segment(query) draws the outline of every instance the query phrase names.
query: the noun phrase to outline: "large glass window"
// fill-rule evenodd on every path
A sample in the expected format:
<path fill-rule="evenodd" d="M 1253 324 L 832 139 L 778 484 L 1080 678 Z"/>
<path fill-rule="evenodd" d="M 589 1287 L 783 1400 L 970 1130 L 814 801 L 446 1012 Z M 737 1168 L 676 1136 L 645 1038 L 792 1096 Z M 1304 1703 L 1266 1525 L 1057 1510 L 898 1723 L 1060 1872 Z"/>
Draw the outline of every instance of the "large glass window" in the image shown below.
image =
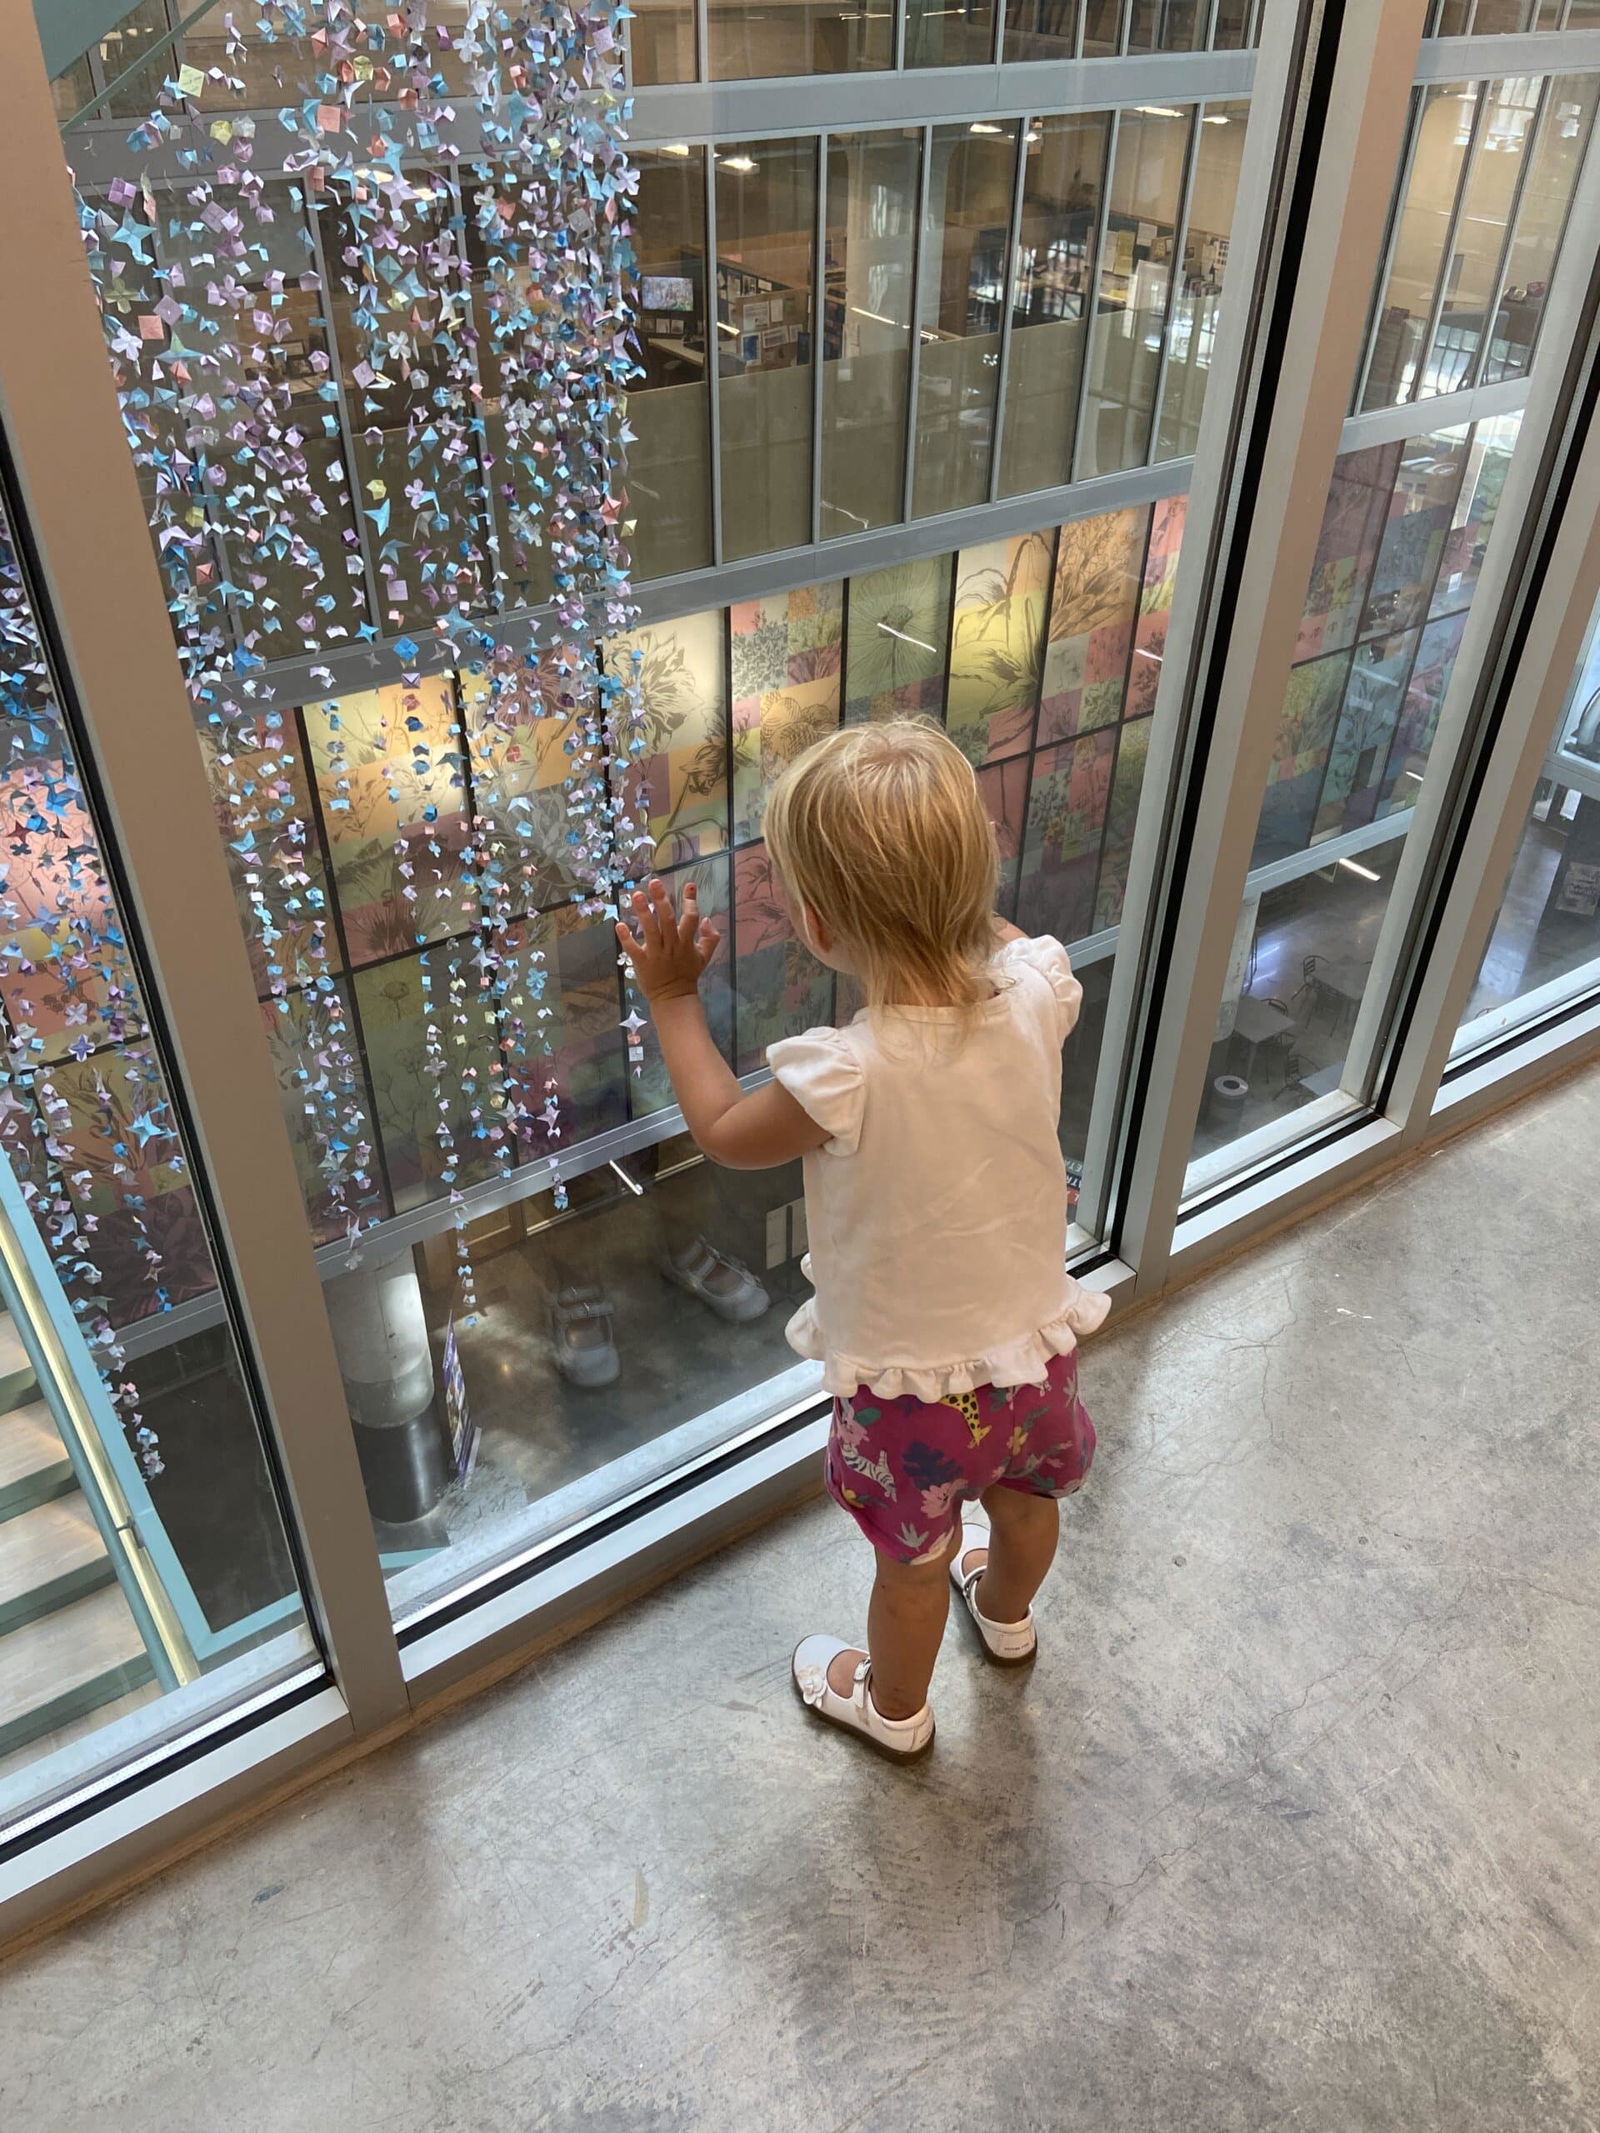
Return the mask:
<path fill-rule="evenodd" d="M 1248 109 L 1242 103 L 1204 106 L 1195 148 L 1193 177 L 1166 337 L 1166 358 L 1153 458 L 1185 457 L 1194 454 L 1219 320 Z"/>
<path fill-rule="evenodd" d="M 224 1315 L 203 1202 L 91 806 L 8 525 L 0 518 L 0 797 L 8 856 L 0 899 L 0 1367 L 0 1824 L 295 1668 L 312 1654 L 297 1581 L 250 1395 Z M 248 843 L 271 803 L 264 789 L 245 800 L 239 762 L 230 767 L 231 833 Z M 306 1135 L 360 1129 L 357 1118 L 318 1104 Z"/>
<path fill-rule="evenodd" d="M 721 147 L 716 152 L 716 326 L 724 555 L 730 560 L 804 544 L 811 539 L 812 384 L 812 295 L 818 146 L 813 140 L 765 141 Z"/>
<path fill-rule="evenodd" d="M 1027 131 L 1004 414 L 1000 492 L 1006 495 L 1070 482 L 1107 146 L 1112 125 L 1109 113 L 1032 120 Z"/>
<path fill-rule="evenodd" d="M 1492 1040 L 1536 1014 L 1552 1010 L 1600 980 L 1600 630 L 1593 620 L 1554 745 L 1544 767 L 1496 920 L 1455 1044 L 1458 1054 Z"/>
<path fill-rule="evenodd" d="M 628 397 L 629 423 L 636 435 L 627 450 L 627 494 L 635 529 L 629 542 L 637 581 L 706 566 L 712 561 L 707 284 L 704 215 L 704 151 L 677 144 L 658 153 L 640 152 L 635 244 L 638 260 L 638 338 L 641 375 L 633 381 Z"/>
<path fill-rule="evenodd" d="M 1432 759 L 1434 735 L 1520 421 L 1515 415 L 1344 455 L 1336 465 L 1260 816 L 1195 1147 L 1208 1177 L 1220 1152 L 1245 1135 L 1339 1091 L 1405 835 Z"/>
<path fill-rule="evenodd" d="M 1361 404 L 1371 409 L 1524 373 L 1529 366 L 1548 280 L 1594 114 L 1596 76 L 1541 78 L 1523 76 L 1476 83 L 1435 84 L 1420 93 L 1406 187 L 1397 207 L 1384 292 L 1376 317 Z"/>
<path fill-rule="evenodd" d="M 894 8 L 890 0 L 856 0 L 856 5 L 840 7 L 837 0 L 789 0 L 783 5 L 762 4 L 762 0 L 709 0 L 710 76 L 713 80 L 803 75 L 882 69 L 893 65 Z"/>
<path fill-rule="evenodd" d="M 905 459 L 914 302 L 915 240 L 921 148 L 921 130 L 893 130 L 831 137 L 828 144 L 823 326 L 823 395 L 820 518 L 824 538 L 900 521 L 904 514 Z"/>
<path fill-rule="evenodd" d="M 902 0 L 906 10 L 905 63 L 908 67 L 981 66 L 992 60 L 995 30 L 993 0 Z"/>
<path fill-rule="evenodd" d="M 1159 106 L 1141 106 L 1117 116 L 1103 245 L 1099 257 L 1089 339 L 1087 394 L 1078 445 L 1077 477 L 1085 478 L 1144 463 L 1149 453 L 1174 275 L 1186 173 L 1196 112 Z"/>
<path fill-rule="evenodd" d="M 1011 209 L 1019 130 L 1016 122 L 980 122 L 934 129 L 920 277 L 920 333 L 913 516 L 922 517 L 957 510 L 988 499 Z"/>

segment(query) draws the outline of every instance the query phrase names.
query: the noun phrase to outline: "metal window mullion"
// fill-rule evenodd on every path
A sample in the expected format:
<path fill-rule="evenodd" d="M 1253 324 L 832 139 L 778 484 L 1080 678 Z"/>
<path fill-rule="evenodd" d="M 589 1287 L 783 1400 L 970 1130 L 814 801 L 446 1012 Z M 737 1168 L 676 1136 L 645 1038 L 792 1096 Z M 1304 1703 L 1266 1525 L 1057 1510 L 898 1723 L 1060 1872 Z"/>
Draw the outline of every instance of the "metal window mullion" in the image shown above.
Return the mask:
<path fill-rule="evenodd" d="M 1091 1123 L 1091 1154 L 1116 1168 L 1110 1242 L 1148 1289 L 1165 1279 L 1268 772 L 1365 316 L 1339 293 L 1370 286 L 1382 253 L 1395 169 L 1401 160 L 1423 13 L 1422 0 L 1397 0 L 1381 10 L 1279 11 L 1268 21 L 1242 159 L 1239 300 L 1222 312 L 1216 374 L 1237 381 L 1233 394 L 1207 394 L 1151 736 L 1151 745 Z"/>
<path fill-rule="evenodd" d="M 710 82 L 711 78 L 710 30 L 709 25 L 709 0 L 694 0 L 694 8 L 697 80 L 702 83 Z"/>
<path fill-rule="evenodd" d="M 1417 359 L 1417 373 L 1406 404 L 1415 404 L 1432 395 L 1424 395 L 1422 388 L 1442 316 L 1456 239 L 1487 122 L 1490 84 L 1485 80 L 1480 86 L 1445 234 L 1435 289 Z"/>
<path fill-rule="evenodd" d="M 1117 37 L 1117 50 L 1119 55 L 1125 56 L 1130 53 L 1135 0 L 1122 0 L 1119 18 Z"/>
<path fill-rule="evenodd" d="M 1535 157 L 1542 143 L 1545 125 L 1550 121 L 1552 78 L 1546 77 L 1540 85 L 1534 118 L 1528 130 L 1522 163 L 1515 180 L 1495 277 L 1478 348 L 1459 389 L 1472 389 L 1478 384 L 1487 365 L 1495 324 L 1504 294 L 1524 196 Z"/>
<path fill-rule="evenodd" d="M 380 1125 L 380 1114 L 356 985 L 357 967 L 350 953 L 321 784 L 314 770 L 304 705 L 296 705 L 289 714 L 290 730 L 299 749 L 309 805 L 308 814 L 327 895 L 328 920 L 339 960 L 339 970 L 328 973 L 343 991 L 370 1132 L 372 1153 L 386 1209 L 392 1214 L 397 1207 Z M 303 996 L 310 990 L 310 981 L 301 979 L 294 989 Z"/>
<path fill-rule="evenodd" d="M 830 134 L 824 133 L 817 138 L 813 275 L 811 495 L 811 545 L 821 546 L 822 477 L 825 353 L 827 310 L 826 264 L 827 246 L 827 195 Z"/>
<path fill-rule="evenodd" d="M 1007 8 L 1009 0 L 993 0 L 994 12 L 994 24 L 991 48 L 991 64 L 998 66 L 1003 63 Z"/>
<path fill-rule="evenodd" d="M 1203 43 L 1203 48 L 1207 50 L 1215 50 L 1215 40 L 1221 0 L 1210 0 Z"/>
<path fill-rule="evenodd" d="M 905 71 L 908 30 L 908 16 L 911 0 L 895 0 L 894 43 L 893 69 L 896 74 Z"/>
<path fill-rule="evenodd" d="M 1084 335 L 1069 458 L 1069 482 L 1084 479 L 1081 468 L 1084 425 L 1094 353 L 1095 329 L 1098 316 L 1117 148 L 1120 134 L 1121 111 L 1111 112 L 1106 132 L 1101 194 L 1093 230 L 1093 255 L 1085 289 Z"/>
<path fill-rule="evenodd" d="M 1192 109 L 1190 132 L 1181 184 L 1168 293 L 1151 414 L 1142 461 L 1147 463 L 1158 456 L 1162 406 L 1169 368 L 1171 343 L 1179 293 L 1184 278 L 1187 237 L 1205 108 L 1197 103 Z"/>
<path fill-rule="evenodd" d="M 1080 1190 L 1078 1220 L 1097 1237 L 1104 1237 L 1111 1201 L 1112 1126 L 1121 1082 L 1120 1061 L 1118 1071 L 1110 1071 L 1111 1049 L 1103 1040 L 1110 1030 L 1111 997 L 1107 1000 L 1107 1020 L 1096 1074 Z M 1123 675 L 1121 726 L 1125 727 L 1134 661 L 1138 654 L 1138 633 L 1159 504 L 1147 504 Z M 1118 948 L 1125 934 L 1131 945 L 1138 930 L 1125 925 L 1127 902 L 1132 893 L 1133 848 L 1147 806 L 1154 806 L 1161 796 L 1150 774 L 1151 760 L 1148 754 L 1130 845 L 1129 881 L 1125 890 L 1124 910 L 1118 917 Z M 1107 818 L 1114 796 L 1115 760 L 1107 805 Z M 1152 742 L 1156 733 L 1153 710 L 1142 723 L 1150 724 Z M 1116 752 L 1120 756 L 1120 732 Z"/>
<path fill-rule="evenodd" d="M 705 192 L 705 260 L 704 297 L 706 324 L 706 377 L 708 396 L 708 454 L 710 459 L 712 562 L 715 568 L 724 563 L 720 402 L 720 325 L 718 291 L 716 152 L 713 142 L 705 145 L 701 159 Z"/>
<path fill-rule="evenodd" d="M 1348 413 L 1353 417 L 1367 411 L 1364 405 L 1378 333 L 1388 291 L 1421 133 L 1422 116 L 1427 107 L 1427 87 L 1417 87 L 1412 98 L 1403 162 L 1393 192 L 1380 269 L 1375 279 L 1361 356 L 1358 363 Z"/>
<path fill-rule="evenodd" d="M 920 353 L 923 329 L 923 287 L 929 255 L 938 249 L 928 243 L 928 223 L 935 128 L 929 123 L 921 128 L 921 150 L 911 292 L 911 334 L 908 367 L 906 433 L 903 473 L 902 519 L 908 524 L 913 519 L 920 387 Z"/>
<path fill-rule="evenodd" d="M 361 482 L 355 447 L 357 434 L 347 386 L 333 299 L 334 293 L 320 227 L 320 215 L 309 184 L 301 183 L 302 207 L 309 233 L 312 257 L 318 278 L 325 337 L 340 431 L 340 456 L 344 466 L 352 522 L 356 531 L 370 618 L 374 627 L 381 629 L 385 610 L 380 593 L 376 559 L 370 540 L 368 517 L 360 504 Z"/>
<path fill-rule="evenodd" d="M 1592 507 L 1600 482 L 1600 285 L 1591 279 L 1589 256 L 1575 248 L 1558 263 L 1546 309 L 1563 356 L 1535 367 L 1525 415 L 1429 754 L 1437 773 L 1425 778 L 1407 832 L 1351 1046 L 1351 1079 L 1384 1073 L 1384 1113 L 1413 1141 L 1424 1131 L 1499 906 L 1554 726 L 1560 716 L 1600 589 L 1600 540 Z M 1590 222 L 1600 214 L 1600 156 L 1590 147 L 1574 196 L 1574 211 Z M 1385 1060 L 1395 1001 L 1409 987 L 1407 1024 Z M 1471 756 L 1476 743 L 1483 748 L 1483 778 L 1474 788 Z"/>
<path fill-rule="evenodd" d="M 1015 295 L 1020 264 L 1020 235 L 1026 184 L 1028 139 L 1031 126 L 1039 122 L 1025 115 L 1018 121 L 1015 170 L 1006 259 L 1002 279 L 1002 307 L 988 493 L 988 502 L 995 503 L 1001 498 L 1001 467 Z"/>
<path fill-rule="evenodd" d="M 84 768 L 112 834 L 108 861 L 119 878 L 151 991 L 150 1016 L 162 1024 L 178 1074 L 173 1096 L 193 1135 L 198 1188 L 224 1255 L 217 1274 L 278 1453 L 311 1612 L 356 1730 L 367 1733 L 401 1719 L 409 1708 L 334 1341 L 325 1311 L 296 1168 L 185 689 L 173 653 L 165 597 L 110 371 L 31 11 L 0 10 L 0 74 L 9 84 L 7 124 L 0 132 L 0 186 L 30 211 L 0 220 L 0 280 L 30 297 L 0 310 L 0 420 L 33 568 L 41 580 L 67 714 L 87 753 Z"/>

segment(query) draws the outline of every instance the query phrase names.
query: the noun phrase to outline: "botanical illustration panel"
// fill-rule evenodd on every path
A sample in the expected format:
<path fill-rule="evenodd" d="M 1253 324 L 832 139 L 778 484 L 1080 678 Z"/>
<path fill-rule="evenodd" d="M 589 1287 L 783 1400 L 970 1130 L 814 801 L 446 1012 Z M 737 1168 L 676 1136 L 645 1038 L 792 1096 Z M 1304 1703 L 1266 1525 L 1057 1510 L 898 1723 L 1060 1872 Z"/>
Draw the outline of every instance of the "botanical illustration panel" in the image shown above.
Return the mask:
<path fill-rule="evenodd" d="M 637 684 L 644 750 L 629 781 L 630 810 L 653 841 L 652 864 L 659 869 L 678 866 L 726 847 L 728 840 L 728 781 L 730 742 L 724 671 L 724 611 L 712 610 L 636 631 L 608 643 L 605 654 L 610 671 Z"/>
<path fill-rule="evenodd" d="M 1026 750 L 1031 744 L 1040 696 L 1053 555 L 1053 535 L 1043 531 L 959 552 L 957 557 L 946 723 L 952 738 L 975 766 Z"/>
<path fill-rule="evenodd" d="M 312 767 L 334 871 L 350 959 L 357 966 L 442 938 L 477 919 L 464 867 L 469 838 L 463 751 L 451 677 L 435 675 L 410 687 L 398 684 L 304 707 Z"/>
<path fill-rule="evenodd" d="M 1122 713 L 1135 620 L 1139 608 L 1144 552 L 1151 514 L 1148 506 L 1068 522 L 1059 529 L 1038 738 L 1041 745 L 1114 722 Z"/>
<path fill-rule="evenodd" d="M 946 555 L 904 563 L 852 578 L 848 586 L 848 626 L 844 708 L 847 723 L 898 717 L 943 714 L 954 558 Z"/>
<path fill-rule="evenodd" d="M 729 611 L 734 770 L 734 841 L 740 844 L 759 836 L 767 792 L 789 762 L 840 722 L 843 586 L 836 582 L 739 603 Z"/>
<path fill-rule="evenodd" d="M 1035 760 L 1022 862 L 1016 923 L 1028 934 L 1052 934 L 1068 945 L 1094 931 L 1100 856 L 1116 751 L 1116 730 L 1110 727 L 1039 752 Z"/>
<path fill-rule="evenodd" d="M 736 1071 L 746 1073 L 763 1064 L 766 1047 L 776 1040 L 830 1022 L 834 1012 L 834 977 L 799 941 L 782 887 L 763 843 L 739 849 L 734 858 L 734 904 Z"/>

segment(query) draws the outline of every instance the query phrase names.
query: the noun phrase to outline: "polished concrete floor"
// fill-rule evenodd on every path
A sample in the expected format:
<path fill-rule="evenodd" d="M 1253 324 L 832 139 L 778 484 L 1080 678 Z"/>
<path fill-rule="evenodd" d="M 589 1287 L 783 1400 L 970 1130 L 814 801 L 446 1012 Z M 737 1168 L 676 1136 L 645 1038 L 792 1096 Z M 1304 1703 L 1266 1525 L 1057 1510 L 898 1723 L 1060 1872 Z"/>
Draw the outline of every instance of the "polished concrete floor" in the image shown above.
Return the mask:
<path fill-rule="evenodd" d="M 788 1649 L 803 1630 L 859 1626 L 868 1563 L 846 1522 L 821 1503 L 721 1556 L 500 1687 L 0 1969 L 0 2080 L 6 2124 L 34 2132 L 519 2133 L 535 2128 L 1009 2128 L 1201 2133 L 1581 2133 L 1600 2124 L 1600 1782 L 1600 1527 L 1593 1243 L 1600 1184 L 1600 1075 L 1566 1085 L 1275 1241 L 1093 1345 L 1084 1367 L 1104 1446 L 1041 1609 L 1042 1655 L 1031 1676 L 985 1671 L 953 1624 L 937 1680 L 938 1746 L 914 1773 L 894 1771 L 806 1721 L 787 1687 Z"/>

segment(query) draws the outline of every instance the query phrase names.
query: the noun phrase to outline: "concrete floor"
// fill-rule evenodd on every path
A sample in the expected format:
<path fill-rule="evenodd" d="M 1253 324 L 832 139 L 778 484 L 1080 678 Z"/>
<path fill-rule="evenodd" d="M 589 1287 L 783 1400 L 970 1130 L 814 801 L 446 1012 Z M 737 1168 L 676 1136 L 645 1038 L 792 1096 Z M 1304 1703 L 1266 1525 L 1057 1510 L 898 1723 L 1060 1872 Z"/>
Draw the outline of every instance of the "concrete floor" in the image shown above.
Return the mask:
<path fill-rule="evenodd" d="M 936 1685 L 940 1740 L 918 1771 L 898 1773 L 805 1721 L 787 1686 L 788 1649 L 803 1630 L 859 1625 L 868 1559 L 841 1516 L 820 1504 L 717 1559 L 504 1685 L 0 1970 L 0 2073 L 5 2123 L 37 2133 L 324 2133 L 522 2133 L 529 2128 L 1014 2128 L 1574 2133 L 1600 2125 L 1600 1791 L 1593 1222 L 1600 1191 L 1600 1075 L 1567 1085 L 1249 1256 L 1092 1347 L 1084 1372 L 1104 1447 L 1041 1610 L 1042 1655 L 1031 1677 L 985 1671 L 953 1628 Z"/>

